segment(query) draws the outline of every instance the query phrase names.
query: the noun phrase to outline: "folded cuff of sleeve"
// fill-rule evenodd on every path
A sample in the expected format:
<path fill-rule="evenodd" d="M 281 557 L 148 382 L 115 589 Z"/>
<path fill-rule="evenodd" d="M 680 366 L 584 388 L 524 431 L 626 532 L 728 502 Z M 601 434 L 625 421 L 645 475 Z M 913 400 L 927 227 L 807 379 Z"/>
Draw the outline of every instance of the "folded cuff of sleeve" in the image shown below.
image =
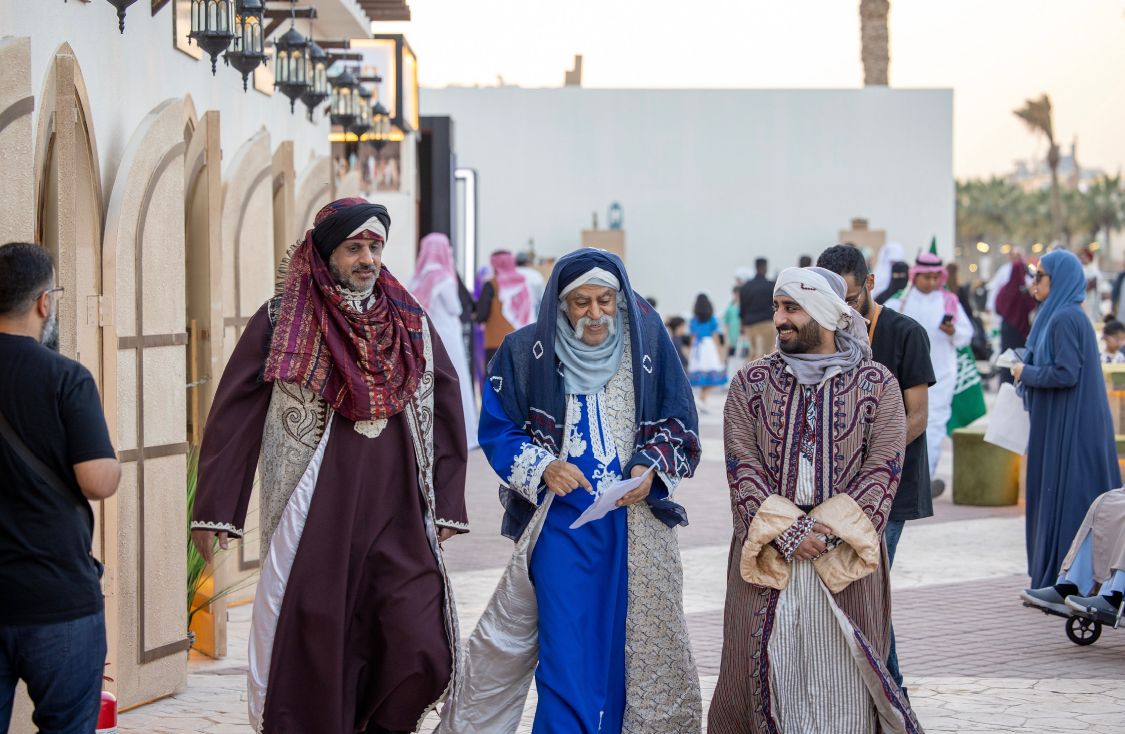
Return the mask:
<path fill-rule="evenodd" d="M 747 536 L 742 549 L 740 560 L 740 574 L 746 582 L 779 590 L 787 586 L 790 575 L 790 565 L 773 543 L 791 528 L 804 514 L 794 503 L 779 495 L 770 495 L 759 507 L 747 530 Z"/>
<path fill-rule="evenodd" d="M 846 588 L 849 584 L 870 574 L 878 568 L 881 551 L 881 539 L 873 524 L 853 498 L 845 494 L 839 494 L 830 498 L 812 510 L 810 516 L 829 527 L 834 535 L 844 542 L 813 561 L 818 574 L 830 591 L 837 593 Z"/>

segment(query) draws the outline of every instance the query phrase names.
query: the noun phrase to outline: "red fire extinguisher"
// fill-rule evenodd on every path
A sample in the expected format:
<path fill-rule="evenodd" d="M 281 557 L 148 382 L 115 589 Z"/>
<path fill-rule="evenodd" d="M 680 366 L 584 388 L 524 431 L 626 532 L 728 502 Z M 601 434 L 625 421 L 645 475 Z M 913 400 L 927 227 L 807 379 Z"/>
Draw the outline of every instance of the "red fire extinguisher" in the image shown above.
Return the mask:
<path fill-rule="evenodd" d="M 117 699 L 112 693 L 102 690 L 100 704 L 95 734 L 117 734 Z"/>

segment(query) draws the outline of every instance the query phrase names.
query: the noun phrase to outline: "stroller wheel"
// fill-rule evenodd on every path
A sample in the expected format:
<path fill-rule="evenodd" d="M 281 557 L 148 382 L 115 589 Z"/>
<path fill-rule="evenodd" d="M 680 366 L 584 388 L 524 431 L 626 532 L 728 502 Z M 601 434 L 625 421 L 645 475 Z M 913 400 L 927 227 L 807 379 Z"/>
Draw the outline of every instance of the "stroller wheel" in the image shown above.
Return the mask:
<path fill-rule="evenodd" d="M 1084 646 L 1093 644 L 1100 636 L 1102 629 L 1102 622 L 1081 616 L 1071 616 L 1066 623 L 1066 635 L 1075 645 Z"/>

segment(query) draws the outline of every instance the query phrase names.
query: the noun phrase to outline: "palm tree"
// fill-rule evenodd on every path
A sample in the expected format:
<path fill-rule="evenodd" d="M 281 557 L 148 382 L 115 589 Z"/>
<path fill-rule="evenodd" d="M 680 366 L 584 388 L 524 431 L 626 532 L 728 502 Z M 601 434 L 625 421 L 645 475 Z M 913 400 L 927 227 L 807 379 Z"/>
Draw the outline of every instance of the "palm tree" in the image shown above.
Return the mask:
<path fill-rule="evenodd" d="M 860 5 L 861 35 L 861 57 L 864 69 L 864 86 L 888 86 L 889 50 L 888 16 L 890 4 L 888 0 L 861 0 Z"/>
<path fill-rule="evenodd" d="M 1120 173 L 1114 176 L 1104 176 L 1089 186 L 1086 193 L 1086 203 L 1088 210 L 1089 219 L 1094 226 L 1094 237 L 1100 231 L 1104 233 L 1105 252 L 1112 254 L 1110 243 L 1111 231 L 1125 226 L 1125 192 L 1122 188 L 1122 177 Z"/>
<path fill-rule="evenodd" d="M 1047 161 L 1051 176 L 1051 216 L 1053 236 L 1057 241 L 1063 238 L 1063 217 L 1058 172 L 1060 152 L 1054 136 L 1051 102 L 1045 92 L 1038 100 L 1026 100 L 1024 107 L 1013 111 L 1015 115 L 1024 121 L 1033 133 L 1042 134 L 1048 142 Z"/>

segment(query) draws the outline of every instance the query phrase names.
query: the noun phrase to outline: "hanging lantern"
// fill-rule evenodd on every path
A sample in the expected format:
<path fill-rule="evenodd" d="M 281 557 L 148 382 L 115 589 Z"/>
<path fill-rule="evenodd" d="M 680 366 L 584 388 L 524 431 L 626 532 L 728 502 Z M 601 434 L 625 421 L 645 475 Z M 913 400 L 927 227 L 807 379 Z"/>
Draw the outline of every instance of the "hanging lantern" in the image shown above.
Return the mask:
<path fill-rule="evenodd" d="M 332 88 L 330 110 L 330 120 L 332 125 L 339 126 L 346 131 L 354 125 L 359 117 L 358 106 L 359 92 L 357 80 L 350 70 L 345 69 L 332 80 Z"/>
<path fill-rule="evenodd" d="M 234 25 L 234 36 L 224 57 L 226 63 L 241 73 L 244 87 L 244 92 L 248 90 L 248 77 L 258 66 L 267 62 L 268 57 L 264 50 L 263 33 L 263 22 L 264 8 L 261 0 L 239 0 Z"/>
<path fill-rule="evenodd" d="M 119 25 L 120 33 L 124 33 L 124 26 L 126 9 L 137 0 L 109 0 L 110 4 L 114 6 L 117 10 L 117 14 L 119 19 Z"/>
<path fill-rule="evenodd" d="M 301 101 L 307 106 L 310 122 L 316 108 L 331 96 L 331 90 L 327 74 L 329 62 L 328 56 L 320 46 L 310 39 L 307 58 L 307 78 L 311 87 L 301 97 Z"/>
<path fill-rule="evenodd" d="M 357 142 L 362 139 L 363 135 L 372 130 L 371 121 L 371 111 L 370 102 L 372 94 L 369 88 L 365 86 L 360 86 L 358 93 L 358 113 L 356 121 L 352 125 L 351 130 L 357 137 Z"/>
<path fill-rule="evenodd" d="M 381 150 L 390 139 L 390 134 L 391 124 L 389 111 L 377 100 L 371 108 L 371 123 L 372 129 L 368 140 L 377 152 Z"/>
<path fill-rule="evenodd" d="M 218 55 L 229 47 L 235 37 L 235 17 L 234 0 L 191 0 L 191 29 L 188 35 L 202 49 L 210 55 L 212 63 L 212 74 L 216 74 L 216 64 Z"/>
<path fill-rule="evenodd" d="M 275 64 L 275 87 L 291 100 L 291 113 L 295 108 L 295 102 L 310 89 L 307 61 L 308 51 L 308 40 L 292 26 L 275 44 L 276 51 Z"/>

